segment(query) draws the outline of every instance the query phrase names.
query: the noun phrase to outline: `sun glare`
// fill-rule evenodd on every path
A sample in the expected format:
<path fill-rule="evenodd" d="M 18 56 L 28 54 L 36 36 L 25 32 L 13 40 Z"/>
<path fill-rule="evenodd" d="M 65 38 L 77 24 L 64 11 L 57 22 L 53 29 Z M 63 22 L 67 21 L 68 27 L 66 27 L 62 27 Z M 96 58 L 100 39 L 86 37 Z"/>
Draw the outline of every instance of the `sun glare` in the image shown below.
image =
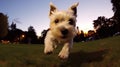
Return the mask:
<path fill-rule="evenodd" d="M 94 30 L 93 25 L 91 24 L 81 24 L 83 25 L 77 24 L 79 28 L 79 30 L 83 30 L 84 33 L 88 33 L 89 30 Z"/>

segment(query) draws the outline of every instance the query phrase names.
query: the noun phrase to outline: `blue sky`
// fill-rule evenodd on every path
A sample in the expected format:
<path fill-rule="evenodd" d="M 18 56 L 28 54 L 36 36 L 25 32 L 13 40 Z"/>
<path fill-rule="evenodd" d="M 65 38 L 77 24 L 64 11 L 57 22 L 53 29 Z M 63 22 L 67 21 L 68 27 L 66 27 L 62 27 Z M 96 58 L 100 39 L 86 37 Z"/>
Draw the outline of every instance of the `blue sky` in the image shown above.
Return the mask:
<path fill-rule="evenodd" d="M 8 15 L 9 17 L 9 23 L 10 25 L 15 18 L 16 20 L 21 22 L 17 23 L 15 24 L 17 24 L 17 28 L 24 30 L 22 31 L 27 31 L 29 26 L 33 26 L 38 36 L 39 35 L 40 35 L 42 30 L 44 29 L 48 29 L 49 27 L 49 21 L 50 21 L 48 16 L 49 12 L 49 3 L 52 2 L 53 2 L 54 6 L 55 4 L 56 6 L 59 10 L 65 10 L 69 8 L 67 7 L 70 7 L 73 3 L 78 2 L 79 2 L 78 10 L 77 25 L 78 27 L 79 25 L 79 29 L 82 30 L 86 31 L 92 29 L 93 29 L 93 20 L 96 20 L 98 16 L 104 16 L 108 18 L 112 17 L 113 16 L 112 5 L 110 1 L 111 0 L 0 0 L 0 12 L 1 12 Z"/>

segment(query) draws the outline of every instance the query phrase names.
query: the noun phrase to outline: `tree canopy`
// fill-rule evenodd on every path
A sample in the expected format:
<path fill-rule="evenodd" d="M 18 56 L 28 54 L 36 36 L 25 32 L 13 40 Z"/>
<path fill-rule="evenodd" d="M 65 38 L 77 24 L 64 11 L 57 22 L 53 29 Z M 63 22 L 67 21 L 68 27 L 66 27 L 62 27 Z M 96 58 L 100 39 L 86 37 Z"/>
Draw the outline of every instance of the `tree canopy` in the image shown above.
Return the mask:
<path fill-rule="evenodd" d="M 0 37 L 3 37 L 7 35 L 8 31 L 8 16 L 3 14 L 4 13 L 0 13 Z"/>

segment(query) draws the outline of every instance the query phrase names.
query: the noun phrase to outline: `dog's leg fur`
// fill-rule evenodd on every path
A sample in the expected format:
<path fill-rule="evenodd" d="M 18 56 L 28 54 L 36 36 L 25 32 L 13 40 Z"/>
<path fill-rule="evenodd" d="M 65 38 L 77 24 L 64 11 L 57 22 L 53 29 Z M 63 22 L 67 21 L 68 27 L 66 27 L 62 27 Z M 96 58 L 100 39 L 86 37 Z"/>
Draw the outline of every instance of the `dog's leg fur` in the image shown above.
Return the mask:
<path fill-rule="evenodd" d="M 53 52 L 54 47 L 53 42 L 53 41 L 52 37 L 54 36 L 52 36 L 50 31 L 49 30 L 46 36 L 44 44 L 45 43 L 44 53 L 47 54 L 49 54 Z"/>
<path fill-rule="evenodd" d="M 58 56 L 63 59 L 64 59 L 68 58 L 70 51 L 70 50 L 72 47 L 73 42 L 71 41 L 66 43 L 65 43 L 63 47 Z M 72 43 L 71 44 L 71 42 L 72 42 Z"/>

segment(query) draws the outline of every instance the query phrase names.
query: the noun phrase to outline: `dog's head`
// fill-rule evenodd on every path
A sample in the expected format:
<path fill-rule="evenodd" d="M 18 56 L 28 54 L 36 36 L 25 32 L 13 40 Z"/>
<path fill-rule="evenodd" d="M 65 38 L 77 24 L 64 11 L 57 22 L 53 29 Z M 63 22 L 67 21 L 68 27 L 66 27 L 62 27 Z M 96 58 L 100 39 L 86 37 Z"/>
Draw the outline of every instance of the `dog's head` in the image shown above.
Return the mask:
<path fill-rule="evenodd" d="M 49 15 L 50 19 L 50 29 L 52 33 L 56 38 L 63 39 L 70 39 L 74 37 L 75 33 L 76 20 L 77 14 L 77 7 L 79 3 L 76 3 L 72 5 L 69 9 L 65 11 L 61 11 L 56 8 L 51 2 L 50 4 L 50 11 Z"/>

